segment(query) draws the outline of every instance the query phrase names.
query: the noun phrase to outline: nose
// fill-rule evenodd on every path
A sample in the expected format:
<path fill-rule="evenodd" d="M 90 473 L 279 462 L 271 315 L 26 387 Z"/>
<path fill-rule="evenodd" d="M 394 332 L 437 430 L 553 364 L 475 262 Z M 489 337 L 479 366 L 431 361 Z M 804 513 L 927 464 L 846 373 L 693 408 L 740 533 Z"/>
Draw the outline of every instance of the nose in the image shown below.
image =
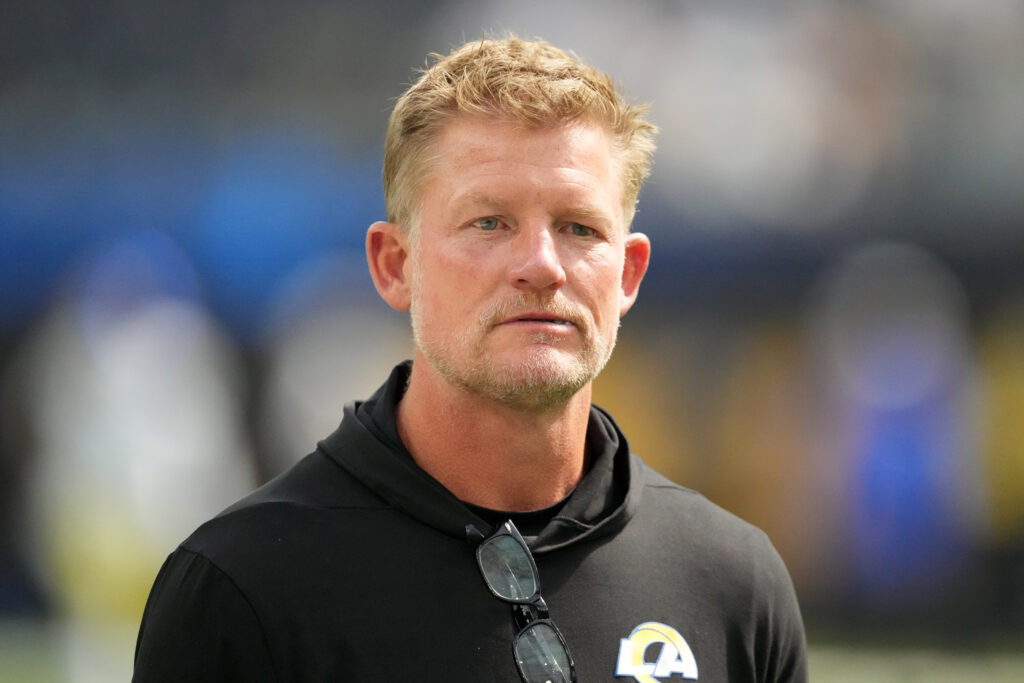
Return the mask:
<path fill-rule="evenodd" d="M 566 275 L 559 252 L 556 239 L 551 230 L 546 228 L 522 229 L 516 239 L 509 270 L 510 281 L 517 289 L 538 291 L 545 290 L 557 290 L 566 281 Z"/>

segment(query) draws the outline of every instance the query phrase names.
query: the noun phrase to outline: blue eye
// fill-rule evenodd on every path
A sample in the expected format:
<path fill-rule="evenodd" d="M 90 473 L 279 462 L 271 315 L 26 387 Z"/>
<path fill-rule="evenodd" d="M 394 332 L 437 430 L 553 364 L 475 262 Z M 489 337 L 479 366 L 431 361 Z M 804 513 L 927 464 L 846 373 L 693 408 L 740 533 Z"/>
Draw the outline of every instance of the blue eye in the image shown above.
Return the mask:
<path fill-rule="evenodd" d="M 499 226 L 499 222 L 497 218 L 493 217 L 487 217 L 478 219 L 477 224 L 482 230 L 487 231 L 491 231 L 495 230 Z"/>
<path fill-rule="evenodd" d="M 576 236 L 584 237 L 592 235 L 594 233 L 593 229 L 578 223 L 572 223 L 570 227 L 572 234 Z"/>

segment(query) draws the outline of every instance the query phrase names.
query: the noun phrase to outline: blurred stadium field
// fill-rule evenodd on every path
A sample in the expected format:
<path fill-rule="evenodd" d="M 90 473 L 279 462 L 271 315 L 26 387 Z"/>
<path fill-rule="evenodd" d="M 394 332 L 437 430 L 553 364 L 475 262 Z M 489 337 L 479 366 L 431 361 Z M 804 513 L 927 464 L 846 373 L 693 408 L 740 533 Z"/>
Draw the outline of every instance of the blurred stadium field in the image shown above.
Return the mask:
<path fill-rule="evenodd" d="M 935 683 L 976 681 L 990 683 L 1018 683 L 1024 680 L 1024 648 L 1019 652 L 977 650 L 959 651 L 945 651 L 929 648 L 899 647 L 874 647 L 831 645 L 810 647 L 810 680 L 815 683 L 905 683 L 924 682 Z"/>

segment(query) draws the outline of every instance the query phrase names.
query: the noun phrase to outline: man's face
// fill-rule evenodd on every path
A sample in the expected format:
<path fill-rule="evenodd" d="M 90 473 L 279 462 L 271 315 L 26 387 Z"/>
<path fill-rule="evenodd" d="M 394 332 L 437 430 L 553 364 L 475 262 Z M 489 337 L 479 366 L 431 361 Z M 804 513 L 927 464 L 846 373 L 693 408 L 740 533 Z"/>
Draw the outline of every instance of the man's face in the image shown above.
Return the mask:
<path fill-rule="evenodd" d="M 645 236 L 626 232 L 621 175 L 608 133 L 601 126 L 581 124 L 532 130 L 501 119 L 456 117 L 442 130 L 436 148 L 437 155 L 421 191 L 418 229 L 410 249 L 411 311 L 416 347 L 438 373 L 452 383 L 500 403 L 536 411 L 564 403 L 600 372 L 614 348 L 620 316 L 631 306 L 650 253 Z"/>

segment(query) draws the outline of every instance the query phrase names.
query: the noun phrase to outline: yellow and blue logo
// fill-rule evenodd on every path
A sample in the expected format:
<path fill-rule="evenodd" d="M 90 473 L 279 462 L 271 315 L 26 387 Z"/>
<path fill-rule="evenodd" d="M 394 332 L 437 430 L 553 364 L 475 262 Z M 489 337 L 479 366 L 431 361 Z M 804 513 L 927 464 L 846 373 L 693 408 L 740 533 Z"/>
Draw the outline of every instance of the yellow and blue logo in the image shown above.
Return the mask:
<path fill-rule="evenodd" d="M 634 628 L 629 637 L 621 639 L 615 677 L 632 677 L 639 683 L 659 683 L 659 679 L 667 679 L 678 673 L 682 679 L 696 680 L 698 676 L 698 667 L 692 651 L 680 633 L 670 626 L 656 622 L 645 622 Z M 648 662 L 645 658 L 648 648 L 657 642 L 662 645 L 656 661 Z"/>

